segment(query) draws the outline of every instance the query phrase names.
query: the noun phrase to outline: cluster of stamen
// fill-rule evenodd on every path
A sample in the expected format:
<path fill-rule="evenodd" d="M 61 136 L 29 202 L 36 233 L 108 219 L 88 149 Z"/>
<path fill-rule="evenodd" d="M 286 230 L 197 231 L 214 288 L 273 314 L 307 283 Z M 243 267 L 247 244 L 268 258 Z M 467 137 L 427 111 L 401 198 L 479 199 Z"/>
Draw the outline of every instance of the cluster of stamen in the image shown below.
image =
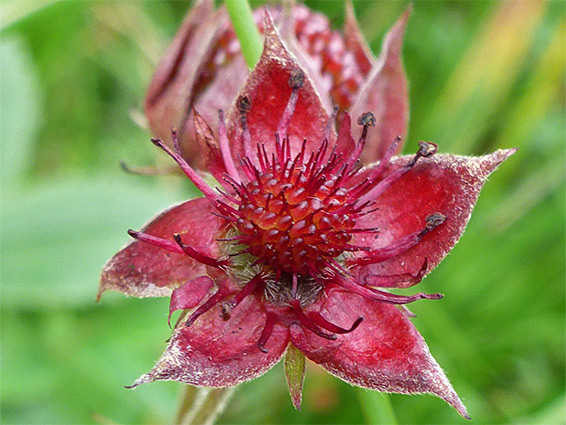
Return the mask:
<path fill-rule="evenodd" d="M 335 339 L 337 334 L 353 332 L 364 318 L 358 318 L 348 330 L 337 326 L 314 311 L 305 314 L 304 307 L 315 302 L 322 289 L 329 284 L 340 286 L 351 292 L 371 299 L 394 304 L 405 304 L 421 298 L 438 299 L 442 295 L 420 293 L 410 296 L 397 295 L 376 289 L 410 281 L 416 283 L 421 280 L 427 268 L 426 258 L 420 270 L 389 276 L 373 275 L 360 282 L 355 279 L 352 268 L 385 261 L 405 252 L 419 243 L 422 238 L 444 222 L 445 216 L 435 211 L 427 217 L 422 228 L 379 249 L 372 249 L 352 243 L 356 234 L 363 233 L 378 234 L 380 229 L 356 227 L 357 218 L 375 211 L 374 200 L 416 165 L 419 158 L 432 156 L 438 148 L 433 143 L 420 142 L 417 154 L 403 165 L 386 172 L 400 139 L 394 141 L 378 166 L 373 168 L 363 179 L 359 178 L 359 160 L 369 128 L 376 123 L 372 113 L 364 113 L 357 122 L 364 128 L 361 137 L 352 153 L 346 157 L 329 148 L 328 140 L 323 140 L 318 150 L 307 153 L 305 140 L 298 153 L 292 154 L 290 141 L 286 134 L 305 77 L 301 70 L 294 70 L 288 79 L 292 91 L 275 135 L 275 149 L 269 156 L 264 144 L 257 144 L 252 152 L 247 116 L 253 106 L 247 95 L 238 100 L 245 156 L 237 167 L 230 151 L 222 110 L 219 115 L 219 144 L 226 171 L 223 191 L 219 189 L 221 196 L 211 189 L 180 155 L 175 130 L 172 134 L 174 149 L 170 149 L 158 138 L 152 142 L 167 152 L 214 206 L 218 215 L 226 221 L 226 233 L 236 235 L 218 240 L 237 248 L 227 256 L 219 259 L 213 258 L 184 243 L 179 235 L 174 235 L 173 240 L 160 238 L 140 232 L 130 231 L 132 237 L 174 253 L 186 255 L 203 264 L 224 270 L 232 280 L 241 267 L 259 271 L 250 279 L 239 282 L 240 290 L 236 295 L 220 282 L 217 291 L 188 316 L 184 323 L 188 327 L 201 315 L 221 302 L 223 317 L 228 320 L 231 312 L 248 296 L 255 294 L 266 301 L 266 323 L 257 347 L 263 351 L 277 321 L 290 314 L 305 328 L 324 338 Z M 181 296 L 173 296 L 169 312 L 185 308 Z M 237 262 L 236 258 L 245 258 L 252 256 L 252 261 Z M 285 313 L 276 313 L 276 308 L 283 309 Z"/>

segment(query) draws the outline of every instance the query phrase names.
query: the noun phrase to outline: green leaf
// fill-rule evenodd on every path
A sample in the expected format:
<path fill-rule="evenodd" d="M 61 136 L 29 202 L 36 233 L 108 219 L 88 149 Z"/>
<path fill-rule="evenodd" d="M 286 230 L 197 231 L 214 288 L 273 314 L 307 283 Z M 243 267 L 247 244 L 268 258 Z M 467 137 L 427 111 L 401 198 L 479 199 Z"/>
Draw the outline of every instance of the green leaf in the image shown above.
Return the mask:
<path fill-rule="evenodd" d="M 305 367 L 306 363 L 305 356 L 292 344 L 290 344 L 285 355 L 285 374 L 290 396 L 294 405 L 297 410 L 300 410 L 301 406 L 303 385 L 305 376 Z"/>

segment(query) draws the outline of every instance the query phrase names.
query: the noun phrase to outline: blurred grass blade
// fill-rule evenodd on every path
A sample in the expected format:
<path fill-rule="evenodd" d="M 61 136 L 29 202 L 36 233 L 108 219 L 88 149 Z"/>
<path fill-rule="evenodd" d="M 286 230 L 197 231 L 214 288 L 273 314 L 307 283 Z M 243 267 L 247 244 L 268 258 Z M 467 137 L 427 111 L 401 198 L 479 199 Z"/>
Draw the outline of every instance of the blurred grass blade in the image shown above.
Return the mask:
<path fill-rule="evenodd" d="M 467 54 L 456 68 L 448 82 L 444 91 L 428 117 L 424 134 L 435 135 L 435 141 L 451 151 L 461 154 L 473 152 L 475 143 L 491 123 L 492 115 L 499 105 L 505 101 L 521 69 L 533 40 L 533 35 L 540 22 L 545 10 L 546 3 L 541 1 L 520 1 L 508 0 L 500 4 L 494 3 L 499 6 L 497 12 L 491 16 L 470 46 Z"/>
<path fill-rule="evenodd" d="M 44 0 L 22 1 L 13 0 L 0 4 L 0 31 L 17 22 L 24 19 L 32 14 L 53 4 L 60 2 L 62 0 Z"/>
<path fill-rule="evenodd" d="M 2 292 L 2 307 L 40 310 L 61 307 L 77 307 L 94 303 L 100 270 L 105 261 L 129 240 L 125 229 L 141 227 L 148 218 L 174 202 L 174 196 L 159 185 L 150 186 L 140 185 L 133 176 L 119 175 L 114 178 L 69 179 L 65 181 L 39 184 L 21 194 L 12 193 L 2 207 L 1 246 L 2 266 L 1 270 Z M 3 192 L 4 200 L 9 195 Z"/>
<path fill-rule="evenodd" d="M 388 394 L 359 388 L 356 388 L 363 413 L 366 419 L 366 424 L 371 425 L 379 425 L 383 424 L 394 425 L 398 423 Z"/>
<path fill-rule="evenodd" d="M 533 134 L 533 130 L 548 113 L 550 108 L 558 104 L 564 95 L 562 91 L 564 83 L 564 64 L 566 60 L 565 38 L 566 26 L 563 21 L 555 30 L 550 43 L 536 67 L 530 76 L 528 84 L 522 95 L 509 112 L 506 122 L 498 141 L 498 147 L 506 147 L 519 146 L 523 148 L 525 144 L 538 144 L 538 138 Z"/>
<path fill-rule="evenodd" d="M 38 79 L 31 56 L 21 40 L 13 38 L 0 40 L 0 109 L 1 113 L 0 124 L 0 147 L 2 188 L 5 196 L 6 189 L 14 184 L 17 178 L 21 176 L 33 155 L 34 140 L 40 121 L 40 107 L 42 95 Z"/>

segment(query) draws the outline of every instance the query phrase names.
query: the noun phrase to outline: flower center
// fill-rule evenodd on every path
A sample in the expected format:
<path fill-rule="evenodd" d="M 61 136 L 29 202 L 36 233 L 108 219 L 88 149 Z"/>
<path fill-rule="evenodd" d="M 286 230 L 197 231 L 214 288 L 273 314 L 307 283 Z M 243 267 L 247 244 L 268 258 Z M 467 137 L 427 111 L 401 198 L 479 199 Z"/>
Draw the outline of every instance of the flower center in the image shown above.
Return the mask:
<path fill-rule="evenodd" d="M 347 189 L 336 187 L 336 178 L 315 172 L 314 167 L 309 167 L 313 160 L 298 167 L 293 165 L 285 167 L 278 165 L 271 171 L 267 170 L 245 185 L 245 190 L 241 191 L 241 203 L 238 209 L 239 218 L 235 224 L 242 235 L 246 235 L 241 242 L 248 246 L 248 252 L 261 262 L 279 271 L 306 276 L 324 268 L 330 259 L 337 257 L 345 251 L 352 236 L 347 232 L 355 227 L 355 218 L 343 211 L 347 201 Z"/>

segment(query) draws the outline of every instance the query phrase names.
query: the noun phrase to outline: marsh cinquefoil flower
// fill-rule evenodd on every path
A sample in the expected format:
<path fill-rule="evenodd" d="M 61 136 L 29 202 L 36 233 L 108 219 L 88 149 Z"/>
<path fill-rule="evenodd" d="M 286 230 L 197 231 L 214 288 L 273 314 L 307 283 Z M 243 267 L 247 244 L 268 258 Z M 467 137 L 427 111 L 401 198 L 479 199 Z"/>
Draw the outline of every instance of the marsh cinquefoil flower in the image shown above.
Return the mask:
<path fill-rule="evenodd" d="M 301 353 L 336 376 L 354 385 L 386 392 L 437 394 L 467 418 L 466 409 L 410 320 L 411 313 L 403 305 L 419 299 L 440 299 L 440 294 L 399 295 L 388 292 L 387 288 L 408 288 L 418 283 L 445 257 L 461 236 L 485 180 L 514 150 L 498 151 L 480 158 L 437 154 L 437 145 L 420 141 L 415 155 L 394 157 L 401 145 L 401 137 L 391 137 L 389 127 L 403 135 L 407 117 L 406 85 L 400 57 L 402 35 L 408 16 L 407 12 L 387 35 L 382 56 L 365 75 L 350 111 L 361 111 L 352 125 L 349 113 L 340 112 L 338 135 L 334 128 L 335 115 L 324 104 L 312 76 L 291 53 L 268 13 L 262 25 L 266 43 L 260 61 L 241 87 L 227 115 L 217 111 L 215 131 L 197 111 L 198 101 L 193 99 L 191 113 L 195 148 L 183 150 L 174 130 L 169 145 L 160 139 L 151 140 L 171 156 L 204 196 L 169 208 L 139 231 L 129 231 L 134 240 L 108 262 L 102 273 L 100 294 L 109 288 L 134 296 L 171 296 L 170 314 L 182 310 L 165 353 L 152 370 L 138 379 L 133 386 L 157 380 L 176 380 L 197 386 L 228 387 L 260 376 L 280 360 L 286 352 Z M 300 407 L 302 373 L 288 377 L 293 402 Z M 212 190 L 197 171 L 205 167 L 222 186 Z M 207 2 L 198 5 L 192 16 L 202 14 Z M 230 76 L 209 75 L 209 87 L 215 78 L 226 79 Z"/>

